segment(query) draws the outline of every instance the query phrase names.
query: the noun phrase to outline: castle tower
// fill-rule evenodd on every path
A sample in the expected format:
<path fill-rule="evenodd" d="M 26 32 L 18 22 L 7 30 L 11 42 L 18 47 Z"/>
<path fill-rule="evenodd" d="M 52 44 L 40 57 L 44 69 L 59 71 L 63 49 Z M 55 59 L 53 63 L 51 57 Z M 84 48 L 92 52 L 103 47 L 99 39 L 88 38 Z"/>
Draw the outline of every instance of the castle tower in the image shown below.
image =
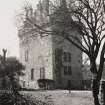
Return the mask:
<path fill-rule="evenodd" d="M 61 37 L 52 35 L 49 35 L 45 37 L 39 38 L 40 37 L 35 37 L 35 39 L 33 39 L 29 36 L 33 34 L 33 32 L 30 31 L 30 33 L 25 33 L 23 28 L 23 32 L 19 33 L 20 43 L 20 57 L 21 61 L 25 66 L 26 64 L 26 73 L 25 77 L 23 81 L 24 87 L 29 88 L 40 88 L 39 83 L 38 85 L 38 80 L 44 80 L 45 83 L 46 81 L 46 85 L 45 84 L 42 86 L 46 86 L 47 85 L 48 88 L 55 87 L 53 88 L 58 88 L 67 89 L 69 85 L 72 88 L 81 88 L 82 84 L 82 75 L 81 71 L 82 59 L 82 54 L 80 50 L 76 48 L 73 44 L 67 42 L 69 41 L 65 40 L 61 43 L 58 42 L 62 40 L 62 38 Z M 56 12 L 49 17 L 52 17 L 48 20 L 53 24 L 51 27 L 47 26 L 46 28 L 51 28 L 52 30 L 56 30 L 61 32 L 71 26 L 71 20 L 69 12 L 67 6 L 66 0 L 60 0 L 60 3 L 61 5 L 58 10 L 54 11 Z M 39 4 L 37 10 L 37 19 L 39 24 L 41 20 L 42 21 L 40 17 L 40 11 L 42 11 L 42 15 L 43 17 L 45 11 L 49 12 L 49 0 L 42 0 Z M 78 35 L 79 33 L 77 29 L 76 28 L 72 30 L 69 28 L 69 30 L 67 32 L 74 35 Z M 44 22 L 45 22 L 47 18 L 45 16 L 43 21 Z M 38 33 L 34 31 L 34 35 L 35 34 L 40 34 Z M 28 43 L 27 41 L 28 38 Z M 42 82 L 44 81 L 39 81 Z"/>

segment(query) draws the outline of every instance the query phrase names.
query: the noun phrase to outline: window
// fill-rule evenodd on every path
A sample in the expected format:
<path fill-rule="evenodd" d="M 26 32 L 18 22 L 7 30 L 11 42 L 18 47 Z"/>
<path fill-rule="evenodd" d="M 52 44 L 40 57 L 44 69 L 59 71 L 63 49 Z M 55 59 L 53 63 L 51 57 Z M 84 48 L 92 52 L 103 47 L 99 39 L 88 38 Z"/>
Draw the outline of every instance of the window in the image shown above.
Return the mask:
<path fill-rule="evenodd" d="M 25 81 L 23 81 L 23 87 L 25 87 Z"/>
<path fill-rule="evenodd" d="M 71 66 L 68 66 L 68 74 L 71 75 Z"/>
<path fill-rule="evenodd" d="M 63 55 L 63 61 L 66 62 L 71 62 L 71 53 L 67 52 L 64 52 Z"/>
<path fill-rule="evenodd" d="M 41 68 L 40 69 L 40 79 L 44 79 L 45 77 L 45 68 L 43 67 Z"/>
<path fill-rule="evenodd" d="M 64 66 L 64 75 L 71 75 L 71 66 Z"/>
<path fill-rule="evenodd" d="M 71 53 L 68 53 L 68 62 L 71 62 Z"/>
<path fill-rule="evenodd" d="M 64 66 L 64 75 L 65 75 L 69 74 L 67 72 L 67 66 Z"/>
<path fill-rule="evenodd" d="M 26 50 L 25 53 L 25 61 L 28 61 L 28 50 Z"/>
<path fill-rule="evenodd" d="M 31 80 L 35 79 L 34 78 L 34 69 L 32 67 L 31 72 Z"/>
<path fill-rule="evenodd" d="M 55 53 L 55 60 L 58 62 L 62 60 L 61 55 L 62 57 L 62 49 L 56 48 Z"/>
<path fill-rule="evenodd" d="M 67 54 L 68 53 L 64 52 L 63 57 L 63 61 L 67 62 Z"/>

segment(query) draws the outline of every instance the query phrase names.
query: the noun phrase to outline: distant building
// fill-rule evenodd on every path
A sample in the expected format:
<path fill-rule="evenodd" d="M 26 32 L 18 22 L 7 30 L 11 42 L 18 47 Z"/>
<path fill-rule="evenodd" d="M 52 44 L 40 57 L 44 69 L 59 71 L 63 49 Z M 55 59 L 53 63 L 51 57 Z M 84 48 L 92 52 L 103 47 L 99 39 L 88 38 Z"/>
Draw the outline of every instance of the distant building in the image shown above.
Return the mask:
<path fill-rule="evenodd" d="M 48 35 L 45 37 L 38 36 L 39 33 L 41 36 L 41 33 L 37 32 L 37 29 L 31 30 L 30 29 L 34 26 L 30 25 L 26 20 L 24 23 L 24 25 L 19 31 L 19 36 L 20 56 L 20 61 L 26 66 L 25 75 L 25 76 L 20 78 L 21 83 L 24 88 L 28 88 L 35 89 L 46 87 L 48 89 L 52 89 L 56 88 L 65 89 L 69 88 L 74 89 L 81 89 L 82 87 L 82 52 L 78 49 L 72 44 L 65 40 L 64 39 L 61 43 L 62 37 L 58 36 Z M 71 25 L 69 25 L 69 28 L 73 26 L 72 20 L 69 15 L 67 11 L 69 11 L 67 9 L 65 0 L 61 0 L 61 5 L 57 11 L 56 9 L 56 13 L 49 18 L 47 15 L 49 14 L 49 0 L 42 0 L 42 2 L 39 2 L 39 3 L 36 10 L 34 12 L 30 7 L 29 11 L 28 9 L 26 15 L 31 19 L 39 24 L 47 23 L 49 21 L 54 23 L 55 22 L 56 24 L 57 19 L 61 21 L 65 18 L 68 20 L 65 22 L 69 22 Z M 53 30 L 61 30 L 64 28 L 59 26 L 61 25 L 55 25 L 55 24 L 51 27 L 47 26 L 49 25 L 47 24 L 43 26 L 43 27 Z M 76 26 L 73 30 L 69 29 L 70 32 L 70 34 L 79 36 L 78 28 L 77 30 Z M 63 14 L 67 13 L 66 15 Z"/>

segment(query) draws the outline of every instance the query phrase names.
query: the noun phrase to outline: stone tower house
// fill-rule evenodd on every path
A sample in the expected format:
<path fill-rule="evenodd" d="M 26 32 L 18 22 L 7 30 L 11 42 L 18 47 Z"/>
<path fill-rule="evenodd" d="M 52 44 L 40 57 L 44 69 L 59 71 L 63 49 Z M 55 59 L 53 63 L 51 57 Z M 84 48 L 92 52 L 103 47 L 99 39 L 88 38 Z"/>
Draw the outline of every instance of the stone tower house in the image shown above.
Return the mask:
<path fill-rule="evenodd" d="M 19 31 L 19 36 L 20 56 L 20 61 L 26 66 L 25 75 L 24 77 L 20 78 L 21 83 L 23 87 L 28 88 L 36 89 L 45 87 L 49 89 L 56 88 L 65 89 L 70 88 L 74 89 L 79 88 L 79 90 L 82 86 L 82 69 L 81 71 L 82 65 L 82 52 L 78 49 L 72 44 L 66 40 L 64 40 L 61 36 L 57 35 L 47 35 L 44 37 L 40 34 L 43 34 L 36 30 L 38 29 L 31 30 L 33 26 L 26 21 L 24 21 L 24 25 Z M 32 21 L 42 25 L 46 28 L 44 29 L 49 29 L 55 31 L 59 31 L 59 32 L 67 28 L 64 27 L 68 27 L 70 35 L 79 35 L 78 29 L 76 27 L 71 30 L 72 25 L 73 27 L 72 20 L 68 11 L 67 6 L 65 0 L 61 0 L 59 8 L 56 10 L 54 14 L 50 16 L 50 18 L 49 19 L 48 15 L 50 11 L 49 6 L 49 0 L 43 0 L 39 2 L 39 3 L 36 10 L 34 12 L 30 7 L 27 11 L 26 14 Z M 61 22 L 65 20 L 65 24 L 69 22 L 69 25 L 62 25 Z M 46 24 L 44 24 L 49 22 L 52 24 L 50 27 Z M 60 24 L 56 24 L 59 19 Z M 60 33 L 63 34 L 65 33 Z"/>

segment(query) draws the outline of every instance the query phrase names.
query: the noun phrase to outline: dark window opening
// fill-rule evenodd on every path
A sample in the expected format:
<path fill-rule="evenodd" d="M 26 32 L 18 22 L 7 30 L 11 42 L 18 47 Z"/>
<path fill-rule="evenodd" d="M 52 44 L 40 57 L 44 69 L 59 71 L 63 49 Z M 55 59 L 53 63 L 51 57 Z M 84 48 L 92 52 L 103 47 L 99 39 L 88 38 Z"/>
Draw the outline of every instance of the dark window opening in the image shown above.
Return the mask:
<path fill-rule="evenodd" d="M 35 79 L 34 78 L 34 69 L 32 67 L 31 72 L 31 80 Z"/>
<path fill-rule="evenodd" d="M 71 75 L 72 74 L 71 71 L 71 66 L 68 66 L 68 74 Z"/>
<path fill-rule="evenodd" d="M 67 66 L 64 66 L 64 75 L 67 75 L 68 74 L 67 70 Z"/>
<path fill-rule="evenodd" d="M 23 87 L 25 87 L 25 81 L 23 81 Z"/>
<path fill-rule="evenodd" d="M 71 67 L 72 66 L 64 66 L 64 75 L 71 75 L 72 74 Z"/>
<path fill-rule="evenodd" d="M 71 53 L 67 52 L 64 52 L 63 55 L 63 61 L 66 62 L 71 62 Z"/>

